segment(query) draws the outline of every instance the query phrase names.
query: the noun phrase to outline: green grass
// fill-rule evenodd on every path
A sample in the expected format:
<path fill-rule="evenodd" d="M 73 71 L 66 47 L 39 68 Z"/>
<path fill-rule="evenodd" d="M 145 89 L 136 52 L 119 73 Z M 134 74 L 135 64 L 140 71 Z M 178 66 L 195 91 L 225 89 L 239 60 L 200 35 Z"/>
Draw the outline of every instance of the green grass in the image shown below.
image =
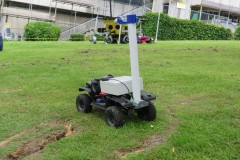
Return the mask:
<path fill-rule="evenodd" d="M 127 124 L 123 128 L 117 129 L 111 128 L 106 125 L 104 119 L 104 112 L 95 108 L 91 114 L 76 113 L 75 99 L 78 94 L 78 88 L 93 78 L 101 77 L 110 73 L 116 76 L 130 75 L 130 66 L 128 45 L 105 45 L 100 43 L 95 45 L 85 42 L 4 42 L 4 51 L 0 53 L 0 142 L 25 130 L 36 128 L 24 135 L 13 140 L 0 149 L 0 159 L 15 150 L 24 143 L 40 136 L 46 136 L 57 130 L 40 124 L 55 121 L 69 121 L 76 129 L 77 133 L 50 144 L 45 147 L 42 154 L 33 158 L 36 159 L 115 159 L 123 158 L 132 160 L 141 159 L 240 159 L 240 42 L 234 41 L 166 41 L 151 45 L 139 45 L 139 53 L 140 73 L 144 80 L 144 89 L 157 95 L 157 99 L 154 103 L 157 108 L 157 119 L 153 122 L 144 122 L 139 120 L 134 116 L 127 117 Z M 131 152 L 135 148 L 142 145 L 143 141 L 153 134 L 164 134 L 169 136 L 168 140 L 154 148 L 148 148 L 139 154 L 133 153 L 120 157 L 118 151 L 123 150 Z"/>

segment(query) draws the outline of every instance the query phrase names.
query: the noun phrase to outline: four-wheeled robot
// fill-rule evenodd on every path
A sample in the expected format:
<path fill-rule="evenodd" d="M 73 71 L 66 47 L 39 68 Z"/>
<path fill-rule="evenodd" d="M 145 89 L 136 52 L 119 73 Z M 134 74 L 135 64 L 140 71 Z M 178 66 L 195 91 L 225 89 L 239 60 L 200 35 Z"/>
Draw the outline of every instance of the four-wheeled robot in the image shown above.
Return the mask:
<path fill-rule="evenodd" d="M 85 92 L 78 95 L 76 99 L 76 106 L 78 111 L 88 113 L 92 111 L 92 107 L 96 107 L 105 111 L 106 122 L 109 126 L 117 128 L 123 126 L 124 122 L 125 124 L 124 116 L 134 112 L 136 112 L 138 117 L 143 120 L 149 121 L 153 121 L 156 117 L 156 110 L 154 105 L 151 101 L 155 100 L 156 96 L 150 93 L 141 90 L 141 98 L 143 101 L 141 105 L 135 106 L 132 100 L 132 89 L 131 85 L 132 81 L 130 76 L 115 77 L 112 75 L 108 75 L 101 78 L 94 79 L 86 83 L 86 85 L 78 89 L 81 92 Z"/>
<path fill-rule="evenodd" d="M 106 123 L 110 126 L 117 128 L 123 126 L 124 122 L 124 114 L 128 114 L 134 112 L 136 112 L 139 118 L 145 120 L 149 121 L 153 121 L 156 117 L 156 109 L 152 101 L 156 99 L 156 96 L 150 93 L 143 91 L 143 81 L 139 74 L 138 51 L 137 45 L 136 30 L 136 24 L 139 20 L 138 16 L 134 15 L 128 15 L 125 17 L 118 17 L 114 22 L 120 25 L 128 25 L 128 31 L 130 52 L 131 72 L 131 76 L 127 76 L 115 77 L 113 75 L 109 75 L 104 77 L 92 80 L 86 83 L 86 86 L 82 87 L 78 90 L 87 92 L 77 96 L 76 103 L 77 109 L 78 111 L 87 113 L 92 111 L 92 107 L 94 106 L 103 110 L 105 110 Z"/>

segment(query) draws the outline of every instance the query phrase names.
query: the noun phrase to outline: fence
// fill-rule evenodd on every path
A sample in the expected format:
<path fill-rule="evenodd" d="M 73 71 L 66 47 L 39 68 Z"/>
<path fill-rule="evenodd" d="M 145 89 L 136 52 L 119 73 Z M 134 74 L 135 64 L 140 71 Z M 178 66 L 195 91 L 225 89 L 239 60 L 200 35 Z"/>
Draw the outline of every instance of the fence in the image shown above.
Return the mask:
<path fill-rule="evenodd" d="M 76 33 L 85 33 L 91 29 L 94 28 L 103 28 L 104 26 L 104 24 L 102 20 L 103 19 L 95 18 L 76 26 L 70 28 L 61 33 L 61 39 L 69 39 L 71 34 Z M 136 8 L 131 10 L 124 13 L 118 16 L 124 16 L 128 14 L 136 14 L 137 16 L 141 16 L 147 12 L 148 8 L 149 8 L 153 5 L 152 4 L 148 4 L 145 6 L 138 7 Z"/>
<path fill-rule="evenodd" d="M 202 12 L 201 15 L 201 20 L 200 17 L 200 11 L 196 11 L 192 10 L 191 13 L 191 19 L 194 20 L 199 20 L 199 19 L 204 22 L 204 23 L 217 25 L 222 27 L 229 28 L 232 32 L 236 32 L 235 31 L 238 26 L 240 26 L 240 24 L 236 22 L 233 22 L 233 19 L 231 19 L 228 17 L 221 16 L 213 14 Z"/>

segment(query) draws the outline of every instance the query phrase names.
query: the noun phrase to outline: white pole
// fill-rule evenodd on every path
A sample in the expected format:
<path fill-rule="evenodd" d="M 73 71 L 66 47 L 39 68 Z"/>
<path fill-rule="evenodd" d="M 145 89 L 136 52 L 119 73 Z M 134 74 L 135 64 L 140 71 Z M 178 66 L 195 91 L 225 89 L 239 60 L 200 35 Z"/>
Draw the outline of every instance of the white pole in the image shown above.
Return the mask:
<path fill-rule="evenodd" d="M 139 31 L 140 35 L 138 36 L 142 36 L 143 32 L 142 34 L 142 21 L 139 21 L 140 27 L 139 28 L 140 30 Z"/>
<path fill-rule="evenodd" d="M 49 15 L 51 19 L 51 10 L 52 4 L 52 0 L 50 0 L 49 11 Z"/>
<path fill-rule="evenodd" d="M 131 0 L 129 2 L 128 12 L 129 10 L 130 12 Z"/>
<path fill-rule="evenodd" d="M 158 19 L 157 26 L 156 34 L 155 39 L 156 42 L 158 40 L 159 26 L 160 22 L 160 18 L 161 14 L 159 9 Z"/>
<path fill-rule="evenodd" d="M 121 44 L 121 35 L 122 29 L 122 25 L 120 25 L 119 32 L 118 44 Z"/>
<path fill-rule="evenodd" d="M 2 2 L 1 6 L 1 23 L 0 21 L 1 25 L 1 34 L 4 39 L 4 33 L 5 21 L 5 17 L 2 13 L 3 13 L 4 4 L 4 0 L 1 0 L 1 4 Z"/>
<path fill-rule="evenodd" d="M 5 26 L 6 16 L 2 15 L 1 18 L 1 33 L 4 39 L 5 34 L 4 36 L 5 29 Z"/>
<path fill-rule="evenodd" d="M 95 26 L 94 30 L 96 31 L 97 30 L 98 22 L 98 16 L 97 14 Z"/>
<path fill-rule="evenodd" d="M 218 19 L 220 22 L 221 11 L 222 3 L 221 5 L 221 0 L 219 0 L 219 12 Z"/>
<path fill-rule="evenodd" d="M 141 101 L 140 90 L 140 84 L 139 71 L 138 54 L 137 42 L 136 33 L 136 25 L 135 23 L 132 23 L 128 24 L 128 26 L 129 42 L 130 52 L 131 70 L 132 79 L 132 83 L 133 99 L 134 103 L 138 103 L 137 104 Z"/>
<path fill-rule="evenodd" d="M 77 11 L 75 10 L 74 25 L 74 33 L 76 33 L 75 29 L 76 27 L 76 21 Z"/>
<path fill-rule="evenodd" d="M 30 17 L 30 21 L 32 18 L 32 0 L 30 0 L 31 8 L 31 13 L 30 11 L 31 16 Z"/>
<path fill-rule="evenodd" d="M 231 9 L 233 5 L 233 1 L 231 0 L 230 0 L 230 4 L 229 9 L 227 23 L 227 29 L 229 27 L 229 23 L 230 19 Z"/>
<path fill-rule="evenodd" d="M 1 15 L 3 12 L 4 4 L 4 0 L 1 0 Z"/>
<path fill-rule="evenodd" d="M 54 21 L 56 21 L 57 9 L 57 2 L 55 2 L 55 8 L 54 17 Z"/>
<path fill-rule="evenodd" d="M 201 5 L 200 10 L 199 21 L 201 21 L 202 11 L 203 8 L 202 5 L 203 0 L 201 0 Z"/>
<path fill-rule="evenodd" d="M 31 12 L 31 0 L 29 0 L 29 18 L 30 20 Z"/>

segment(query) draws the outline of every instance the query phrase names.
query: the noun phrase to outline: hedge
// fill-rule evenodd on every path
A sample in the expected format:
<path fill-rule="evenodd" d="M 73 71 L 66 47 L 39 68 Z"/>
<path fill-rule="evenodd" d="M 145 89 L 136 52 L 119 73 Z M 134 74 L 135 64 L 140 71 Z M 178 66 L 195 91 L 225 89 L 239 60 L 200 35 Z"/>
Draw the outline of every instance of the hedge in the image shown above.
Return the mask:
<path fill-rule="evenodd" d="M 75 33 L 70 35 L 70 40 L 73 41 L 84 41 L 84 35 L 83 34 L 79 34 Z"/>
<path fill-rule="evenodd" d="M 105 36 L 96 34 L 95 35 L 97 39 L 97 41 L 104 41 Z M 90 34 L 86 34 L 85 36 L 85 40 L 88 41 L 90 40 L 90 36 L 92 36 Z"/>
<path fill-rule="evenodd" d="M 57 41 L 59 39 L 60 35 L 60 27 L 54 25 L 48 22 L 31 22 L 26 25 L 24 29 L 24 38 L 28 41 Z"/>
<path fill-rule="evenodd" d="M 230 30 L 222 27 L 217 27 L 219 26 L 205 24 L 202 22 L 195 20 L 183 20 L 169 17 L 169 16 L 165 14 L 161 14 L 159 28 L 158 39 L 161 40 L 228 40 L 232 38 L 232 35 Z M 155 37 L 156 33 L 156 29 L 158 17 L 158 13 L 153 13 L 149 12 L 145 14 L 146 19 L 145 22 L 144 20 L 142 25 L 143 33 L 148 36 Z"/>
<path fill-rule="evenodd" d="M 240 40 L 240 27 L 238 27 L 235 32 L 235 40 Z"/>

